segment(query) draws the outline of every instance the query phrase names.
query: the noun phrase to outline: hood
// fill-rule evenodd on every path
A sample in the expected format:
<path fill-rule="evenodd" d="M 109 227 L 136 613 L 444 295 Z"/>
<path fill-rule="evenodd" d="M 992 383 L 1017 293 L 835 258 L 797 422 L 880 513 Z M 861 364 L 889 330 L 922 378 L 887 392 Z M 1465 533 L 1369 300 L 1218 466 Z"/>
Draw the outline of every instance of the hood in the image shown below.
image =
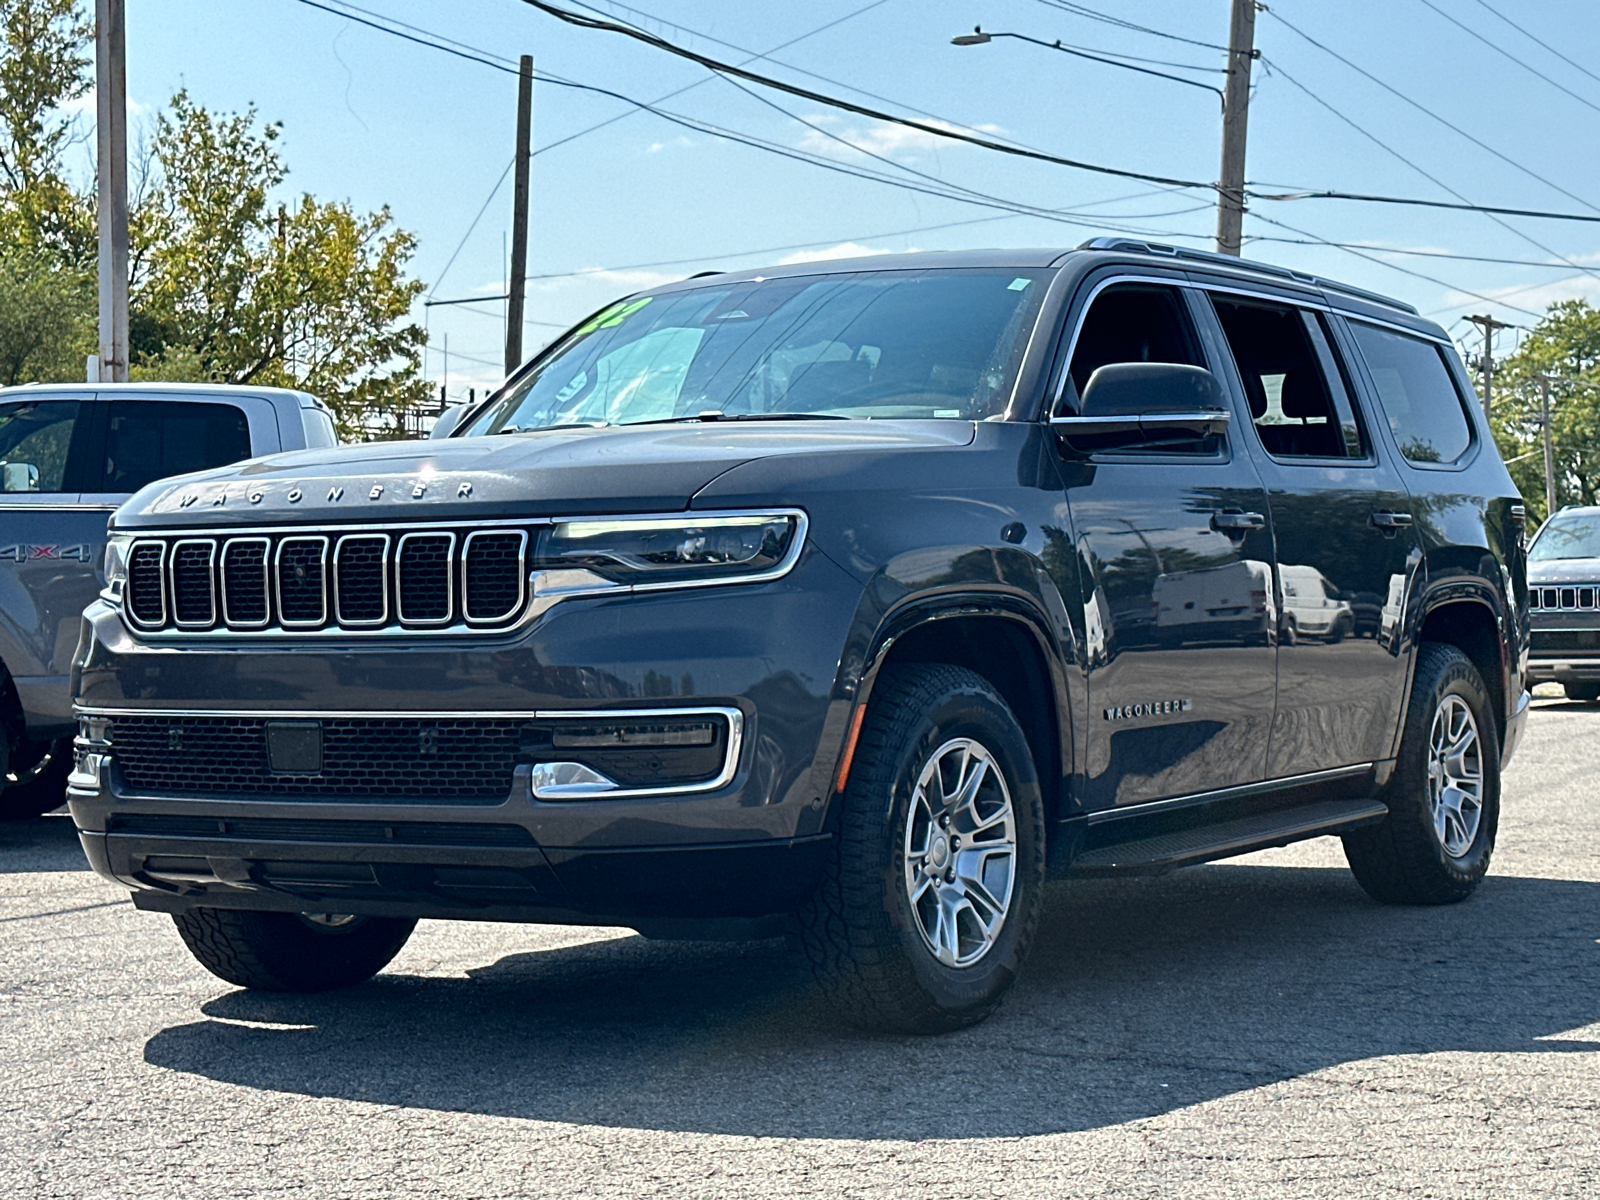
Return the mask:
<path fill-rule="evenodd" d="M 681 511 L 712 480 L 742 463 L 777 455 L 845 455 L 902 448 L 959 446 L 971 443 L 975 426 L 966 421 L 716 422 L 635 427 L 554 429 L 523 434 L 378 443 L 280 454 L 156 482 L 133 496 L 114 516 L 117 527 L 365 522 L 389 519 L 450 519 Z"/>
<path fill-rule="evenodd" d="M 1600 558 L 1565 558 L 1529 562 L 1527 568 L 1529 585 L 1575 583 L 1593 584 L 1600 581 Z"/>

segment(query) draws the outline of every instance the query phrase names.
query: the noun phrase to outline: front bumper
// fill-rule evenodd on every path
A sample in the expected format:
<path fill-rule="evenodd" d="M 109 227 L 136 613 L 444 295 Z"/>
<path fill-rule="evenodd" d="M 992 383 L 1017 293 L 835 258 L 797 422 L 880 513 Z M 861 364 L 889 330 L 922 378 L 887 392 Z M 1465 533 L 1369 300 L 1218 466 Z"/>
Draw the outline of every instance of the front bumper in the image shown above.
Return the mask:
<path fill-rule="evenodd" d="M 116 721 L 116 713 L 207 714 L 293 719 L 429 714 L 460 721 L 489 716 L 722 710 L 737 715 L 742 734 L 728 770 L 691 791 L 632 789 L 628 793 L 543 799 L 528 763 L 517 766 L 499 796 L 470 798 L 392 794 L 241 794 L 221 787 L 160 791 L 130 783 L 117 764 L 117 748 L 82 739 L 68 800 L 89 860 L 99 874 L 132 888 L 141 907 L 172 910 L 198 906 L 533 921 L 644 924 L 660 919 L 754 917 L 791 910 L 817 885 L 828 851 L 827 802 L 850 701 L 831 695 L 860 587 L 821 555 L 808 555 L 787 579 L 721 590 L 565 601 L 517 636 L 470 645 L 418 638 L 403 644 L 159 647 L 138 641 L 107 604 L 90 607 L 81 658 L 80 714 Z"/>
<path fill-rule="evenodd" d="M 1530 684 L 1551 683 L 1563 684 L 1600 682 L 1600 656 L 1585 655 L 1561 656 L 1554 655 L 1546 657 L 1530 657 L 1527 672 Z"/>

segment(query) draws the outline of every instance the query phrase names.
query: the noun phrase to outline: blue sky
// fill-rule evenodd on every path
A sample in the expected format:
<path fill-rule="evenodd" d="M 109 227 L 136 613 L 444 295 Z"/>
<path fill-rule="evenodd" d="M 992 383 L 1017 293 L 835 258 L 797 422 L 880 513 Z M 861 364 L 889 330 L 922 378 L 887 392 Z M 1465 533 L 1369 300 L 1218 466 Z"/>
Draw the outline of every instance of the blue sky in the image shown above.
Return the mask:
<path fill-rule="evenodd" d="M 852 177 L 680 127 L 608 97 L 542 82 L 536 89 L 529 274 L 527 349 L 615 295 L 694 272 L 840 252 L 1075 244 L 1097 232 L 1127 232 L 1207 248 L 1216 223 L 1211 198 L 1005 156 L 764 92 L 783 112 L 686 62 L 612 34 L 571 28 L 516 0 L 355 0 L 362 8 L 509 59 L 530 52 L 541 71 L 655 102 L 675 112 L 849 167 L 869 168 L 921 187 L 935 179 L 1014 204 L 1073 213 L 1066 224 Z M 1600 5 L 1574 0 L 1276 0 L 1258 17 L 1247 178 L 1289 189 L 1327 188 L 1570 212 L 1600 213 Z M 255 107 L 283 125 L 290 189 L 391 210 L 421 240 L 413 269 L 439 299 L 501 293 L 512 188 L 500 180 L 513 155 L 515 77 L 392 37 L 295 0 L 127 0 L 128 85 L 137 127 L 180 86 L 213 111 Z M 791 42 L 751 69 L 908 116 L 930 116 L 1062 156 L 1194 181 L 1218 176 L 1219 104 L 1211 93 L 1011 40 L 958 49 L 948 39 L 975 26 L 1217 70 L 1228 30 L 1228 0 L 1087 0 L 1085 6 L 1204 46 L 1094 21 L 1049 0 L 824 0 L 733 4 L 716 0 L 591 0 L 592 6 L 710 56 L 740 61 Z M 1319 200 L 1254 203 L 1245 234 L 1555 264 L 1488 263 L 1255 240 L 1245 254 L 1402 297 L 1447 325 L 1480 310 L 1526 327 L 1552 298 L 1600 295 L 1600 226 Z M 441 381 L 447 335 L 451 397 L 498 382 L 504 325 L 499 302 L 429 310 L 429 376 Z M 1590 71 L 1576 68 L 1497 17 L 1494 9 Z M 1419 105 L 1458 126 L 1482 146 L 1420 111 Z M 1220 86 L 1221 74 L 1173 72 Z M 1356 65 L 1350 66 L 1304 38 L 1291 25 Z M 603 128 L 553 144 L 618 115 Z"/>

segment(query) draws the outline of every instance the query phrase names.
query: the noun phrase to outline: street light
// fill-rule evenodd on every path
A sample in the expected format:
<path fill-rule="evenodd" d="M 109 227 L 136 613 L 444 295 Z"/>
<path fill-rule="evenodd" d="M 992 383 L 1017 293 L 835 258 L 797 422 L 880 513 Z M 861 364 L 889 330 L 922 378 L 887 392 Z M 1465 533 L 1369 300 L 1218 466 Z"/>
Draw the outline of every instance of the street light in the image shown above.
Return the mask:
<path fill-rule="evenodd" d="M 1065 45 L 1058 39 L 1052 42 L 1013 32 L 989 32 L 975 26 L 973 33 L 960 35 L 951 39 L 951 44 L 958 46 L 972 46 L 986 44 L 997 38 L 1011 38 L 1085 59 L 1212 91 L 1219 98 L 1219 104 L 1225 105 L 1225 97 L 1221 90 L 1203 83 L 1138 66 Z"/>

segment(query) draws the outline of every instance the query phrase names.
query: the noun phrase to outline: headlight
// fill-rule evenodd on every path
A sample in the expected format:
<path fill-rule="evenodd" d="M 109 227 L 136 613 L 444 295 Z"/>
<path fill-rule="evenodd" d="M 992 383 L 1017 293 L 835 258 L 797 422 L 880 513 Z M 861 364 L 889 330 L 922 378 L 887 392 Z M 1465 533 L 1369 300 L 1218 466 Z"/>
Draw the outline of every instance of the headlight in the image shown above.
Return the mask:
<path fill-rule="evenodd" d="M 128 553 L 134 539 L 131 535 L 112 534 L 109 538 L 106 546 L 105 563 L 105 587 L 102 594 L 112 601 L 120 603 L 127 579 L 128 563 Z"/>
<path fill-rule="evenodd" d="M 708 582 L 733 582 L 781 573 L 797 558 L 804 535 L 805 516 L 795 511 L 692 517 L 592 519 L 557 523 L 540 533 L 535 553 L 535 570 L 584 571 L 614 585 L 637 587 Z"/>

